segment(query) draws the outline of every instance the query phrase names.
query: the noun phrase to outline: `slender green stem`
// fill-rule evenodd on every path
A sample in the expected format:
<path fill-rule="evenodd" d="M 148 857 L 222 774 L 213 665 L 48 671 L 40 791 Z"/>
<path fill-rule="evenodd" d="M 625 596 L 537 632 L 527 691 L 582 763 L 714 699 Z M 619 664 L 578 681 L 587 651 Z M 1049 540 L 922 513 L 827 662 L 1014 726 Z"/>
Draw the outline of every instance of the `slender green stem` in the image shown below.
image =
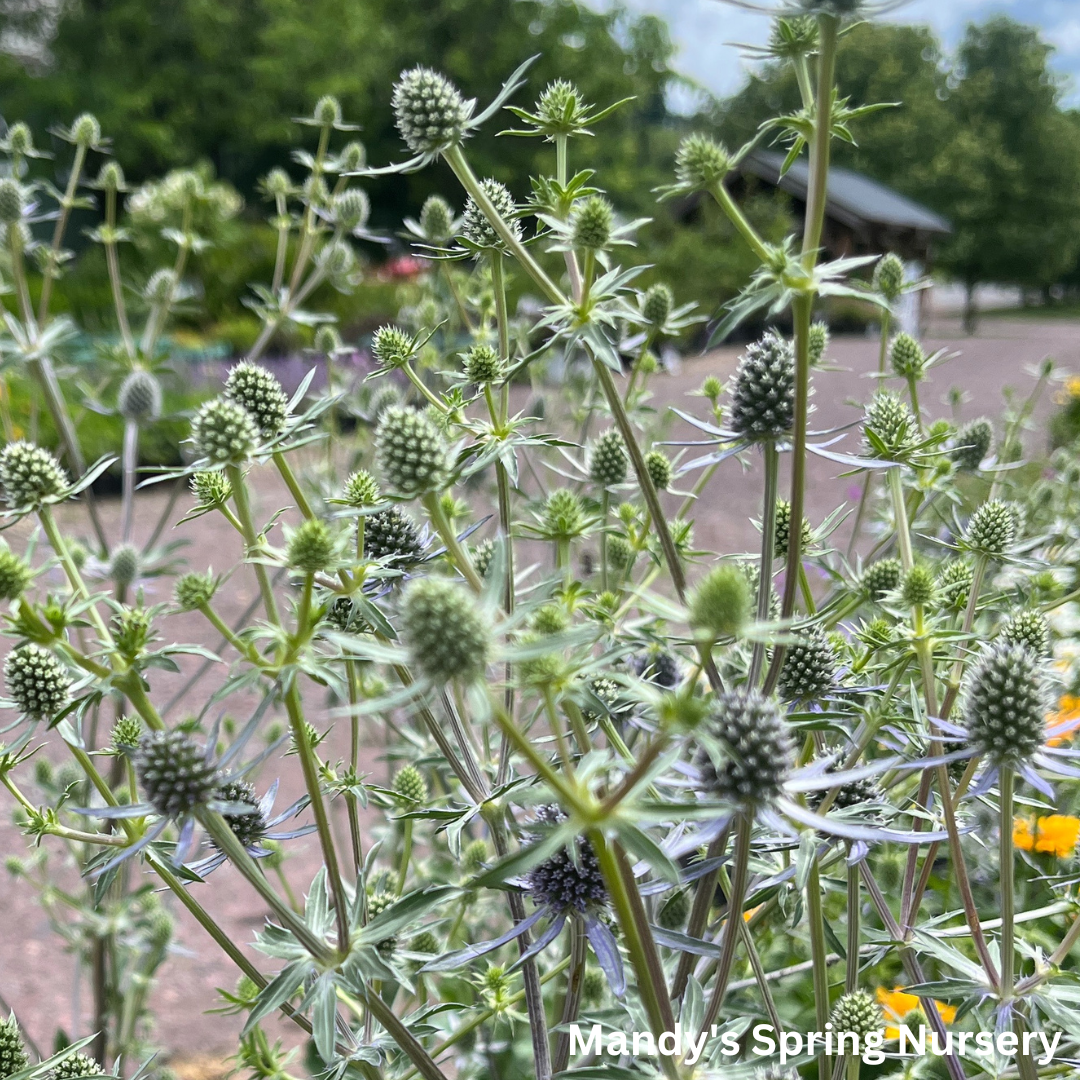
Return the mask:
<path fill-rule="evenodd" d="M 807 916 L 813 965 L 813 980 L 815 1003 L 815 1019 L 818 1031 L 824 1031 L 828 1021 L 830 1008 L 825 921 L 822 900 L 822 891 L 819 862 L 815 852 L 807 879 L 806 890 Z M 819 1080 L 829 1080 L 831 1069 L 829 1057 L 822 1052 L 818 1057 Z"/>
<path fill-rule="evenodd" d="M 297 508 L 305 518 L 310 519 L 314 516 L 314 512 L 286 457 L 281 451 L 273 453 L 273 461 L 278 471 L 289 490 L 290 494 L 296 503 Z"/>
<path fill-rule="evenodd" d="M 832 111 L 837 47 L 839 32 L 839 19 L 835 15 L 824 13 L 817 16 L 819 41 L 813 139 L 810 143 L 810 174 L 806 217 L 802 249 L 804 265 L 809 270 L 816 263 L 824 222 L 832 132 Z"/>
<path fill-rule="evenodd" d="M 773 254 L 732 198 L 721 179 L 715 182 L 709 190 L 726 215 L 762 264 L 769 265 L 773 259 Z"/>
<path fill-rule="evenodd" d="M 412 854 L 413 838 L 413 819 L 406 819 L 403 823 L 403 835 L 402 850 L 397 881 L 397 894 L 403 896 Z"/>
<path fill-rule="evenodd" d="M 1014 970 L 1015 945 L 1014 934 L 1015 898 L 1013 834 L 1014 802 L 1014 772 L 1009 766 L 1002 766 L 999 771 L 998 783 L 999 793 L 999 882 L 1001 899 L 1000 996 L 1004 1001 L 1013 996 L 1015 979 Z"/>
<path fill-rule="evenodd" d="M 430 492 L 423 496 L 422 501 L 434 527 L 456 567 L 476 593 L 482 592 L 483 581 L 476 570 L 469 556 L 462 546 L 447 517 L 441 503 L 438 493 Z"/>
<path fill-rule="evenodd" d="M 757 621 L 764 622 L 768 620 L 772 588 L 776 525 L 776 510 L 779 467 L 779 454 L 774 440 L 769 439 L 762 444 L 764 475 L 761 551 L 756 610 Z M 762 668 L 765 652 L 765 640 L 758 640 L 754 643 L 747 683 L 751 687 L 756 687 Z M 797 527 L 792 525 L 789 533 Z"/>
<path fill-rule="evenodd" d="M 571 1042 L 568 1026 L 577 1020 L 582 994 L 587 954 L 588 939 L 580 920 L 573 917 L 570 922 L 570 953 L 568 959 L 570 965 L 565 994 L 561 1011 L 560 1025 L 562 1029 L 558 1034 L 553 1062 L 553 1073 L 560 1073 L 567 1069 L 569 1062 Z"/>
<path fill-rule="evenodd" d="M 350 707 L 350 775 L 355 778 L 358 774 L 360 741 L 360 724 L 357 708 L 361 699 L 359 676 L 356 661 L 346 659 L 346 670 Z M 348 814 L 351 845 L 353 858 L 354 871 L 358 876 L 363 860 L 357 800 L 356 795 L 347 793 L 345 797 Z"/>
<path fill-rule="evenodd" d="M 256 578 L 267 617 L 273 624 L 280 625 L 280 616 L 266 566 L 256 558 L 259 554 L 262 545 L 255 529 L 244 473 L 238 465 L 228 465 L 226 470 L 232 489 L 232 495 L 245 542 L 246 554 Z"/>
<path fill-rule="evenodd" d="M 907 512 L 906 502 L 904 496 L 901 471 L 899 467 L 888 469 L 888 480 L 894 515 L 894 529 L 897 537 L 901 558 L 902 567 L 905 572 L 910 571 L 914 564 L 914 558 Z"/>
<path fill-rule="evenodd" d="M 847 869 L 847 954 L 845 970 L 845 993 L 852 993 L 858 986 L 860 943 L 860 877 L 858 865 L 849 863 Z M 848 847 L 850 856 L 850 843 Z"/>
<path fill-rule="evenodd" d="M 75 194 L 81 175 L 87 151 L 87 145 L 81 142 L 76 145 L 75 156 L 64 194 L 60 202 L 60 212 L 57 218 L 50 248 L 51 258 L 47 261 L 43 276 L 41 293 L 39 298 L 38 321 L 42 326 L 46 321 L 60 250 L 70 213 L 75 201 Z"/>

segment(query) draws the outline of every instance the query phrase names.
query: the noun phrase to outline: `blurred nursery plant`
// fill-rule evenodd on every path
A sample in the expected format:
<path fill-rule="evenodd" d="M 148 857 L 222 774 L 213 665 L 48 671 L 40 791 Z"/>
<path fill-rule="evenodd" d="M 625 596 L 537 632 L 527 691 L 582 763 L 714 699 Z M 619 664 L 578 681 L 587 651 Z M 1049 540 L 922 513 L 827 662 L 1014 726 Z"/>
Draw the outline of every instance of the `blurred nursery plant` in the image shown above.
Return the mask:
<path fill-rule="evenodd" d="M 756 1023 L 871 1037 L 916 1011 L 942 1047 L 955 1029 L 1060 1035 L 1056 1065 L 1022 1044 L 1014 1065 L 965 1043 L 942 1064 L 952 1077 L 1058 1075 L 1078 1049 L 1076 820 L 1075 699 L 1051 697 L 1077 688 L 1065 615 L 1080 594 L 1075 452 L 1061 449 L 1035 484 L 1022 456 L 1025 427 L 1052 369 L 1002 419 L 956 423 L 929 415 L 918 388 L 935 357 L 891 325 L 904 277 L 896 256 L 824 261 L 820 248 L 831 142 L 874 109 L 851 109 L 833 82 L 838 34 L 870 5 L 809 0 L 776 18 L 771 50 L 796 70 L 803 108 L 764 127 L 794 157 L 808 152 L 811 178 L 804 235 L 770 245 L 755 232 L 725 185 L 742 156 L 699 134 L 682 142 L 668 194 L 711 196 L 761 262 L 754 280 L 717 320 L 717 338 L 753 312 L 793 313 L 793 341 L 772 331 L 747 348 L 728 385 L 712 375 L 674 420 L 649 406 L 658 346 L 698 320 L 662 283 L 643 290 L 617 255 L 648 222 L 623 220 L 576 152 L 611 110 L 557 81 L 528 109 L 508 105 L 527 79 L 527 61 L 484 108 L 428 68 L 403 72 L 390 98 L 408 160 L 371 168 L 332 97 L 299 122 L 317 130 L 317 150 L 295 154 L 303 179 L 276 168 L 263 182 L 279 241 L 273 275 L 250 299 L 264 329 L 247 357 L 191 419 L 189 464 L 149 479 L 191 486 L 186 513 L 173 494 L 148 546 L 133 543 L 138 438 L 161 414 L 162 331 L 191 288 L 187 256 L 205 242 L 195 222 L 237 212 L 227 192 L 188 171 L 130 193 L 127 207 L 158 222 L 176 257 L 145 282 L 142 326 L 130 317 L 120 267 L 122 174 L 106 158 L 94 182 L 120 337 L 110 386 L 93 398 L 123 416 L 123 499 L 117 536 L 109 537 L 90 486 L 109 461 L 84 461 L 73 416 L 80 389 L 58 369 L 71 324 L 48 307 L 72 208 L 83 207 L 87 160 L 108 147 L 91 116 L 66 131 L 75 153 L 66 192 L 23 182 L 30 132 L 11 128 L 0 200 L 13 301 L 5 317 L 5 366 L 30 371 L 63 439 L 59 458 L 6 429 L 0 483 L 21 550 L 0 550 L 0 582 L 10 640 L 0 777 L 35 852 L 8 859 L 94 975 L 94 1032 L 51 1059 L 32 1062 L 13 1018 L 0 1027 L 0 1080 L 118 1072 L 153 1046 L 146 991 L 167 957 L 174 912 L 183 907 L 239 971 L 221 1009 L 243 1017 L 236 1065 L 257 1077 L 286 1076 L 291 1056 L 261 1026 L 279 1011 L 310 1040 L 309 1068 L 327 1076 L 395 1077 L 726 1074 Z M 369 237 L 363 176 L 425 168 L 442 159 L 462 185 L 463 205 L 434 195 L 405 229 L 430 264 L 419 299 L 372 337 L 370 377 L 356 388 L 337 367 L 346 345 L 311 298 L 323 282 L 348 291 L 363 271 L 352 241 Z M 866 404 L 861 447 L 810 428 L 812 378 L 830 346 L 814 306 L 826 296 L 857 296 L 882 310 L 881 385 Z M 761 552 L 718 556 L 694 548 L 694 516 L 717 512 L 706 485 L 729 458 L 762 459 Z M 506 107 L 520 125 L 504 134 L 553 143 L 553 169 L 523 198 L 471 169 L 467 138 Z M 176 569 L 156 544 L 166 523 L 217 514 L 236 535 L 235 565 L 222 575 L 199 565 L 175 577 L 172 603 L 147 604 L 141 581 Z M 866 479 L 848 556 L 835 546 L 843 510 L 815 526 L 806 518 L 806 458 L 812 452 Z M 254 963 L 200 901 L 228 861 L 268 914 Z M 313 326 L 330 382 L 288 395 L 260 357 L 280 327 Z M 797 1063 L 823 1080 L 860 1073 L 852 1042 L 813 1047 Z M 322 864 L 298 900 L 280 846 L 310 832 Z M 706 1039 L 700 1056 L 629 1052 L 632 1031 L 660 1040 L 677 1025 Z M 573 1061 L 572 1024 L 601 1025 L 608 1061 Z M 167 719 L 211 665 L 227 673 L 196 715 Z M 239 566 L 255 578 L 258 600 L 237 622 L 225 617 Z M 262 473 L 275 472 L 292 501 L 266 517 L 256 505 Z M 201 618 L 210 645 L 168 642 L 169 615 Z M 49 866 L 62 852 L 80 868 L 83 888 L 57 890 Z M 57 506 L 82 502 L 94 539 L 60 528 Z M 390 783 L 375 783 L 366 745 L 384 744 Z M 303 796 L 277 814 L 271 770 Z M 161 682 L 184 654 L 188 680 L 169 698 Z M 43 268 L 42 297 L 31 304 L 25 260 Z M 545 370 L 564 380 L 558 410 L 546 404 Z M 31 227 L 54 219 L 51 244 Z"/>

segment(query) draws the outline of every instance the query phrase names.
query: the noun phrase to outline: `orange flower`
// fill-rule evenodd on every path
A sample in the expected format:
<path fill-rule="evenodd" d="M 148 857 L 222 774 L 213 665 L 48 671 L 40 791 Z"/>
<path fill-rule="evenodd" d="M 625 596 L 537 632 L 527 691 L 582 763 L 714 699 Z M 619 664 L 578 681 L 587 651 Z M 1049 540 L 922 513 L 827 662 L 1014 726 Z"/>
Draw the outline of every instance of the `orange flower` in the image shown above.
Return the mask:
<path fill-rule="evenodd" d="M 881 1007 L 886 1020 L 885 1035 L 886 1040 L 894 1040 L 899 1038 L 898 1026 L 912 1013 L 921 1009 L 920 999 L 915 995 L 906 992 L 898 987 L 891 991 L 879 986 L 876 992 L 877 1001 Z M 956 1018 L 956 1007 L 936 1001 L 934 1003 L 939 1015 L 946 1024 L 952 1023 Z"/>
<path fill-rule="evenodd" d="M 1059 699 L 1058 710 L 1047 716 L 1047 722 L 1051 733 L 1045 742 L 1049 746 L 1056 746 L 1069 741 L 1080 727 L 1080 698 L 1066 694 Z"/>
<path fill-rule="evenodd" d="M 1052 854 L 1061 859 L 1068 858 L 1076 852 L 1077 845 L 1080 840 L 1080 818 L 1064 815 L 1040 816 L 1034 823 L 1028 818 L 1014 818 L 1013 835 L 1014 845 L 1024 851 Z"/>

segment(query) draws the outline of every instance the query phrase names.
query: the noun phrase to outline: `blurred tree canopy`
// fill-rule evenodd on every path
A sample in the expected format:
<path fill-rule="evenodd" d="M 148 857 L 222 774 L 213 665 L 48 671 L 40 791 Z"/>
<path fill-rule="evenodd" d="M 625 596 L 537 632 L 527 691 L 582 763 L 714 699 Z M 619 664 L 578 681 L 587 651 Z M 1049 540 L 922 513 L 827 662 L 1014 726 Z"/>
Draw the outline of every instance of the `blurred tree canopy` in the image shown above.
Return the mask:
<path fill-rule="evenodd" d="M 864 23 L 843 36 L 838 57 L 839 84 L 854 106 L 878 101 L 900 103 L 857 125 L 855 147 L 837 143 L 834 160 L 874 177 L 945 215 L 953 223 L 954 235 L 940 247 L 938 263 L 970 287 L 981 282 L 1010 283 L 1042 291 L 1069 276 L 1080 251 L 1080 125 L 1077 114 L 1061 109 L 1061 84 L 1047 66 L 1051 50 L 1035 29 L 999 15 L 980 25 L 971 24 L 953 57 L 946 56 L 928 28 Z M 768 64 L 734 97 L 718 106 L 715 120 L 727 141 L 737 145 L 747 140 L 766 117 L 797 106 L 798 90 L 789 70 Z"/>

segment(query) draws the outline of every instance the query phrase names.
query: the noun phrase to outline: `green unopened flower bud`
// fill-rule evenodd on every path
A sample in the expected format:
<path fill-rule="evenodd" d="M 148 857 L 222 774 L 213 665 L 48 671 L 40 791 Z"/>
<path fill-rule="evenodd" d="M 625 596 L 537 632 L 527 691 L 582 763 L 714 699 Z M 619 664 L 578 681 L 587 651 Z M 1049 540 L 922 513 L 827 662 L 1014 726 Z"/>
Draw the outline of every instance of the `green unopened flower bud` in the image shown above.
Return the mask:
<path fill-rule="evenodd" d="M 441 952 L 441 948 L 438 939 L 432 931 L 422 931 L 410 940 L 409 946 L 410 951 L 427 955 L 437 955 Z"/>
<path fill-rule="evenodd" d="M 740 568 L 732 563 L 714 567 L 699 583 L 691 595 L 689 606 L 689 623 L 694 630 L 700 631 L 713 640 L 723 637 L 737 636 L 749 617 L 751 606 L 750 586 L 746 576 Z"/>
<path fill-rule="evenodd" d="M 221 471 L 201 471 L 193 474 L 189 483 L 190 489 L 200 505 L 206 506 L 223 504 L 231 498 L 232 488 L 228 480 Z"/>
<path fill-rule="evenodd" d="M 625 482 L 629 464 L 624 442 L 620 433 L 614 429 L 610 429 L 598 437 L 592 448 L 589 461 L 590 477 L 594 483 L 605 488 L 612 487 Z"/>
<path fill-rule="evenodd" d="M 856 1034 L 861 1038 L 878 1031 L 884 1026 L 881 1008 L 870 994 L 864 991 L 858 990 L 842 996 L 837 1002 L 830 1017 L 834 1032 Z"/>
<path fill-rule="evenodd" d="M 832 641 L 824 631 L 815 627 L 787 647 L 778 684 L 779 695 L 786 701 L 803 702 L 816 700 L 830 693 L 836 686 L 839 660 Z"/>
<path fill-rule="evenodd" d="M 246 361 L 239 364 L 231 370 L 225 384 L 224 396 L 243 407 L 256 423 L 264 437 L 270 438 L 280 433 L 288 420 L 288 399 L 277 377 L 266 369 Z"/>
<path fill-rule="evenodd" d="M 723 385 L 717 376 L 707 376 L 703 381 L 700 390 L 700 394 L 715 404 L 723 390 Z"/>
<path fill-rule="evenodd" d="M 758 341 L 748 346 L 736 370 L 731 389 L 732 400 L 730 426 L 738 434 L 750 439 L 775 439 L 787 433 L 792 426 L 794 415 L 795 364 L 792 345 L 774 331 L 769 331 Z"/>
<path fill-rule="evenodd" d="M 892 303 L 899 297 L 902 290 L 904 279 L 904 268 L 901 259 L 892 252 L 882 257 L 875 266 L 873 281 L 874 287 L 888 302 Z"/>
<path fill-rule="evenodd" d="M 967 606 L 971 587 L 973 583 L 973 568 L 970 562 L 960 558 L 955 558 L 948 561 L 937 578 L 936 591 L 938 601 L 946 607 L 955 611 L 963 611 Z"/>
<path fill-rule="evenodd" d="M 495 552 L 495 545 L 493 540 L 485 539 L 475 546 L 471 554 L 473 566 L 481 578 L 486 578 Z"/>
<path fill-rule="evenodd" d="M 403 72 L 393 89 L 392 102 L 397 128 L 410 150 L 417 154 L 433 154 L 461 143 L 470 112 L 470 107 L 455 86 L 444 76 L 428 68 L 417 67 Z"/>
<path fill-rule="evenodd" d="M 1043 659 L 1022 645 L 1002 642 L 989 648 L 967 674 L 963 686 L 963 720 L 972 746 L 995 766 L 1006 765 L 1012 767 L 1024 764 L 1041 748 L 1046 736 L 1046 716 L 1048 699 Z"/>
<path fill-rule="evenodd" d="M 123 587 L 129 586 L 135 581 L 139 574 L 141 558 L 139 549 L 131 544 L 120 544 L 114 550 L 111 557 L 109 567 L 109 577 L 117 585 Z"/>
<path fill-rule="evenodd" d="M 383 369 L 395 369 L 402 366 L 411 359 L 415 351 L 413 338 L 405 331 L 394 325 L 384 325 L 375 331 L 372 339 L 371 350 L 375 360 Z"/>
<path fill-rule="evenodd" d="M 888 593 L 899 587 L 902 570 L 900 560 L 893 558 L 879 559 L 864 569 L 860 582 L 861 588 L 870 599 L 876 601 L 880 600 Z"/>
<path fill-rule="evenodd" d="M 867 408 L 864 424 L 867 432 L 873 434 L 883 445 L 882 451 L 870 444 L 873 453 L 881 452 L 890 460 L 901 460 L 913 446 L 917 430 L 917 423 L 909 407 L 893 391 L 879 390 L 874 396 Z"/>
<path fill-rule="evenodd" d="M 972 421 L 962 427 L 954 438 L 950 455 L 958 470 L 975 472 L 992 450 L 994 435 L 993 426 L 987 418 L 983 417 Z"/>
<path fill-rule="evenodd" d="M 84 1080 L 84 1078 L 104 1076 L 105 1072 L 96 1060 L 85 1054 L 75 1053 L 54 1066 L 48 1075 L 49 1080 Z"/>
<path fill-rule="evenodd" d="M 126 752 L 135 750 L 138 746 L 144 732 L 143 722 L 137 714 L 119 718 L 114 725 L 111 735 L 111 744 L 114 750 Z"/>
<path fill-rule="evenodd" d="M 470 197 L 466 203 L 462 221 L 462 236 L 478 247 L 488 249 L 502 249 L 504 242 L 477 203 Z M 492 204 L 500 217 L 507 225 L 515 237 L 521 238 L 521 223 L 515 216 L 517 208 L 513 197 L 507 188 L 496 180 L 488 178 L 480 181 L 480 187 Z"/>
<path fill-rule="evenodd" d="M 217 588 L 217 583 L 212 575 L 190 572 L 177 579 L 174 589 L 174 599 L 182 611 L 193 611 L 210 602 Z"/>
<path fill-rule="evenodd" d="M 367 195 L 361 188 L 351 188 L 340 193 L 334 199 L 332 208 L 334 220 L 337 225 L 348 232 L 363 228 L 367 223 L 370 213 L 370 201 Z"/>
<path fill-rule="evenodd" d="M 542 127 L 551 132 L 565 132 L 568 121 L 580 114 L 583 107 L 583 103 L 580 91 L 576 86 L 567 80 L 559 79 L 549 84 L 542 92 L 536 103 L 535 112 L 540 119 Z"/>
<path fill-rule="evenodd" d="M 462 857 L 461 861 L 463 872 L 468 876 L 475 875 L 483 868 L 488 858 L 488 845 L 484 840 L 479 839 L 470 842 L 462 851 Z"/>
<path fill-rule="evenodd" d="M 110 160 L 103 163 L 98 173 L 96 184 L 101 190 L 115 192 L 125 189 L 125 177 L 122 169 L 118 162 Z"/>
<path fill-rule="evenodd" d="M 351 473 L 344 484 L 344 500 L 350 507 L 361 508 L 377 504 L 380 500 L 381 494 L 377 483 L 370 473 L 364 469 Z"/>
<path fill-rule="evenodd" d="M 0 1080 L 5 1079 L 30 1067 L 29 1056 L 25 1048 L 15 1016 L 0 1020 Z"/>
<path fill-rule="evenodd" d="M 705 189 L 722 180 L 731 169 L 730 156 L 724 147 L 707 136 L 699 134 L 693 134 L 683 138 L 676 155 L 676 176 L 680 184 L 696 189 Z"/>
<path fill-rule="evenodd" d="M 645 455 L 646 470 L 654 486 L 659 490 L 666 490 L 672 481 L 673 471 L 671 461 L 663 451 L 657 449 L 649 452 Z"/>
<path fill-rule="evenodd" d="M 341 123 L 342 113 L 340 103 L 337 98 L 331 95 L 324 95 L 317 102 L 313 111 L 313 119 L 322 126 L 330 127 Z"/>
<path fill-rule="evenodd" d="M 450 464 L 446 444 L 441 431 L 427 415 L 404 408 L 393 407 L 386 410 L 379 421 L 375 439 L 377 460 L 384 477 L 393 490 L 406 497 L 413 497 L 445 488 L 448 478 Z"/>
<path fill-rule="evenodd" d="M 261 808 L 260 801 L 253 786 L 245 781 L 232 779 L 225 782 L 214 792 L 214 800 L 219 803 L 230 804 L 230 808 L 223 813 L 231 831 L 245 848 L 249 849 L 262 842 L 268 827 L 267 819 Z"/>
<path fill-rule="evenodd" d="M 219 774 L 204 750 L 187 733 L 180 731 L 153 731 L 143 736 L 135 755 L 135 764 L 137 777 L 146 798 L 162 816 L 173 818 L 186 814 L 211 801 L 220 783 Z"/>
<path fill-rule="evenodd" d="M 6 502 L 13 507 L 36 507 L 46 499 L 57 497 L 69 484 L 68 476 L 52 453 L 25 440 L 8 443 L 0 452 L 0 479 Z"/>
<path fill-rule="evenodd" d="M 88 147 L 99 145 L 101 138 L 101 130 L 100 125 L 96 117 L 89 113 L 83 113 L 75 119 L 71 126 L 70 133 L 72 141 L 79 145 Z"/>
<path fill-rule="evenodd" d="M 304 521 L 292 533 L 288 541 L 287 556 L 289 566 L 306 574 L 313 574 L 326 570 L 333 560 L 335 553 L 334 539 L 328 525 L 320 519 L 312 518 Z"/>
<path fill-rule="evenodd" d="M 549 493 L 544 505 L 543 514 L 543 526 L 550 540 L 570 540 L 582 536 L 586 529 L 587 523 L 584 506 L 579 496 L 568 489 L 557 489 Z"/>
<path fill-rule="evenodd" d="M 427 240 L 434 244 L 444 244 L 451 239 L 454 222 L 454 212 L 449 203 L 439 195 L 432 195 L 427 198 L 422 207 L 419 221 L 422 233 Z"/>
<path fill-rule="evenodd" d="M 1020 645 L 1026 648 L 1036 656 L 1046 658 L 1050 656 L 1050 647 L 1049 624 L 1042 612 L 1036 609 L 1032 609 L 1017 612 L 1002 626 L 999 635 L 1002 640 L 1011 644 Z"/>
<path fill-rule="evenodd" d="M 442 578 L 419 578 L 405 589 L 401 612 L 402 636 L 417 670 L 438 686 L 456 679 L 464 683 L 473 681 L 481 676 L 486 667 L 490 648 L 491 631 L 486 618 L 471 595 L 460 586 Z"/>
<path fill-rule="evenodd" d="M 494 348 L 481 342 L 471 346 L 464 356 L 464 369 L 467 380 L 471 383 L 479 385 L 489 384 L 501 380 L 505 373 L 505 365 Z"/>
<path fill-rule="evenodd" d="M 971 515 L 965 535 L 966 544 L 972 550 L 991 558 L 999 557 L 1011 547 L 1015 539 L 1016 521 L 1012 508 L 1002 501 L 994 499 L 982 504 Z"/>
<path fill-rule="evenodd" d="M 9 177 L 0 178 L 0 223 L 11 225 L 20 221 L 23 215 L 25 200 L 24 192 L 21 184 L 13 178 Z"/>
<path fill-rule="evenodd" d="M 340 335 L 336 327 L 324 324 L 316 332 L 313 339 L 313 350 L 317 353 L 326 357 L 333 357 L 343 349 L 343 343 Z"/>
<path fill-rule="evenodd" d="M 925 373 L 926 361 L 926 356 L 919 342 L 910 334 L 902 332 L 893 339 L 890 351 L 890 357 L 893 371 L 898 377 L 921 379 Z"/>
<path fill-rule="evenodd" d="M 162 402 L 162 393 L 160 383 L 152 373 L 139 369 L 128 374 L 121 385 L 118 395 L 118 410 L 123 419 L 141 423 L 146 423 L 157 418 L 161 414 Z"/>
<path fill-rule="evenodd" d="M 191 439 L 198 457 L 220 464 L 241 464 L 249 458 L 260 442 L 260 433 L 255 419 L 241 404 L 229 398 L 219 397 L 205 403 L 197 412 L 192 422 Z"/>
<path fill-rule="evenodd" d="M 65 666 L 51 651 L 31 642 L 12 650 L 5 659 L 4 672 L 8 693 L 22 714 L 33 720 L 50 720 L 67 705 L 71 678 Z"/>
<path fill-rule="evenodd" d="M 809 362 L 811 367 L 817 367 L 823 360 L 825 351 L 828 347 L 830 340 L 830 333 L 826 322 L 816 321 L 811 325 L 808 337 L 808 346 Z"/>
<path fill-rule="evenodd" d="M 689 892 L 683 888 L 673 893 L 659 910 L 657 918 L 658 924 L 663 928 L 669 930 L 681 930 L 685 925 L 691 906 Z"/>
<path fill-rule="evenodd" d="M 262 181 L 262 185 L 267 194 L 272 197 L 286 197 L 294 192 L 293 184 L 287 172 L 281 168 L 273 168 Z"/>
<path fill-rule="evenodd" d="M 356 256 L 351 246 L 343 240 L 338 240 L 327 244 L 319 253 L 316 261 L 331 282 L 340 285 L 344 284 L 356 270 Z"/>
<path fill-rule="evenodd" d="M 674 306 L 674 295 L 669 286 L 663 283 L 656 283 L 648 288 L 644 295 L 642 302 L 642 314 L 652 328 L 662 327 L 669 317 Z"/>
<path fill-rule="evenodd" d="M 786 500 L 778 499 L 776 503 L 774 543 L 774 558 L 782 560 L 787 558 L 790 539 L 791 513 L 790 503 Z M 800 538 L 801 550 L 805 552 L 812 541 L 812 530 L 809 522 L 804 516 Z"/>
<path fill-rule="evenodd" d="M 931 604 L 934 600 L 936 592 L 936 583 L 932 569 L 924 564 L 916 564 L 903 576 L 900 586 L 900 597 L 903 604 L 908 607 L 925 606 Z"/>
<path fill-rule="evenodd" d="M 18 599 L 28 587 L 33 577 L 33 572 L 23 559 L 10 550 L 6 543 L 0 542 L 0 601 L 12 601 Z"/>
<path fill-rule="evenodd" d="M 581 250 L 594 251 L 603 249 L 610 239 L 614 223 L 614 211 L 610 202 L 601 196 L 591 196 L 582 203 L 575 213 L 573 223 L 573 242 L 575 247 Z"/>
<path fill-rule="evenodd" d="M 354 173 L 362 169 L 366 162 L 366 151 L 364 145 L 356 140 L 352 140 L 343 147 L 338 157 L 338 162 L 341 172 L 345 174 Z"/>
<path fill-rule="evenodd" d="M 415 520 L 397 506 L 390 506 L 384 510 L 368 516 L 365 521 L 364 544 L 364 553 L 367 558 L 392 561 L 396 564 L 419 562 L 424 556 L 426 544 L 421 528 Z"/>
<path fill-rule="evenodd" d="M 25 122 L 20 121 L 11 125 L 8 129 L 5 141 L 9 152 L 13 156 L 24 156 L 33 153 L 34 148 L 32 131 Z M 0 1071 L 0 1077 L 4 1076 Z"/>
<path fill-rule="evenodd" d="M 167 303 L 174 293 L 176 288 L 176 276 L 172 269 L 164 268 L 154 272 L 147 281 L 143 288 L 143 297 L 149 304 L 158 305 Z"/>
<path fill-rule="evenodd" d="M 152 622 L 151 613 L 140 607 L 135 608 L 124 607 L 111 619 L 111 630 L 119 653 L 130 662 L 142 654 L 152 638 Z"/>
<path fill-rule="evenodd" d="M 543 605 L 534 613 L 529 624 L 532 630 L 538 634 L 548 636 L 561 633 L 568 629 L 570 624 L 570 619 L 564 608 L 553 603 Z"/>
<path fill-rule="evenodd" d="M 411 765 L 406 765 L 395 775 L 393 784 L 395 792 L 400 796 L 412 803 L 419 804 L 426 803 L 428 796 L 427 784 L 419 770 Z"/>
<path fill-rule="evenodd" d="M 615 533 L 608 536 L 607 543 L 607 551 L 609 566 L 618 573 L 627 573 L 635 562 L 636 554 L 629 540 L 620 534 Z"/>

